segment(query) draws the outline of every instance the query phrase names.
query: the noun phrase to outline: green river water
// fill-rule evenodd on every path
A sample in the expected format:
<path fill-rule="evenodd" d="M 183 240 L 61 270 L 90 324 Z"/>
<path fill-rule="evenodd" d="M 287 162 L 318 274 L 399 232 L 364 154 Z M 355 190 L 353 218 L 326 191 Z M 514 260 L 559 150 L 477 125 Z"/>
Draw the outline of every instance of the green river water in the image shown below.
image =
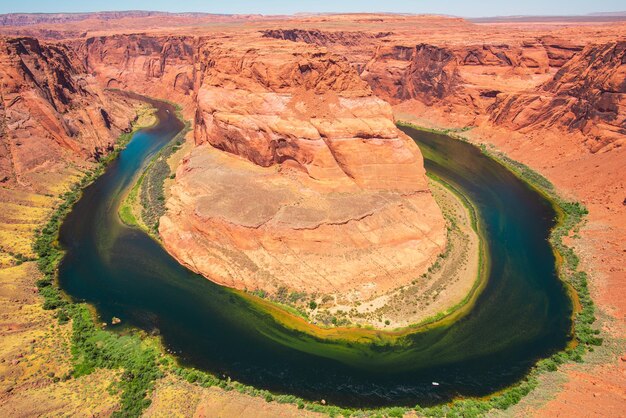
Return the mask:
<path fill-rule="evenodd" d="M 60 266 L 59 284 L 75 300 L 91 303 L 106 322 L 116 315 L 126 324 L 160 335 L 165 346 L 174 352 L 181 363 L 262 388 L 344 406 L 371 407 L 394 405 L 436 404 L 460 396 L 483 396 L 507 386 L 522 378 L 537 360 L 565 347 L 569 339 L 572 306 L 562 283 L 557 278 L 554 256 L 547 238 L 555 222 L 555 212 L 549 202 L 502 166 L 471 145 L 440 135 L 401 128 L 415 140 L 424 154 L 426 169 L 459 190 L 474 206 L 485 236 L 489 269 L 487 283 L 471 312 L 456 322 L 400 338 L 396 343 L 327 341 L 284 327 L 257 305 L 230 290 L 216 285 L 179 265 L 160 245 L 141 231 L 121 224 L 117 212 L 120 200 L 153 155 L 183 128 L 171 105 L 153 101 L 158 110 L 159 124 L 139 131 L 101 177 L 88 187 L 61 227 L 60 242 L 67 252 Z"/>

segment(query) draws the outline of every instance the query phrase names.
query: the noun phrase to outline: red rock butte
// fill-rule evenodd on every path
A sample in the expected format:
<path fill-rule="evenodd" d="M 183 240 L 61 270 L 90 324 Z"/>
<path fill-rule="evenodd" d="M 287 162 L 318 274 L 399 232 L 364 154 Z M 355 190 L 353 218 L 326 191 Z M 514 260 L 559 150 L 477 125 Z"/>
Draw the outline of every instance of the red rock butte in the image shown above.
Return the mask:
<path fill-rule="evenodd" d="M 370 88 L 343 59 L 319 48 L 263 39 L 252 46 L 223 42 L 207 42 L 200 47 L 199 56 L 210 57 L 198 82 L 194 137 L 197 146 L 178 169 L 166 216 L 160 222 L 160 233 L 167 248 L 181 261 L 215 281 L 232 287 L 273 291 L 282 286 L 300 291 L 327 293 L 355 291 L 362 297 L 408 284 L 426 270 L 445 245 L 445 223 L 427 187 L 421 154 L 415 144 L 395 127 L 390 105 L 373 95 Z"/>

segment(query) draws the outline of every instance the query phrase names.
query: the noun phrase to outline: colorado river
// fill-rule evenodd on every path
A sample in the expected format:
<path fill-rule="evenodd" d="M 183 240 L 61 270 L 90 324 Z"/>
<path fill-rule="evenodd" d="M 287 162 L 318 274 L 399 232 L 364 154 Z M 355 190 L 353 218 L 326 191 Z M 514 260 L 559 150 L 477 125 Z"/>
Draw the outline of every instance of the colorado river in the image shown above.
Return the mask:
<path fill-rule="evenodd" d="M 104 322 L 118 316 L 125 324 L 160 334 L 166 347 L 175 352 L 181 363 L 266 389 L 346 406 L 365 407 L 438 403 L 459 396 L 482 396 L 502 388 L 523 377 L 536 360 L 565 347 L 569 338 L 571 305 L 564 286 L 557 278 L 555 260 L 548 238 L 556 214 L 549 202 L 503 167 L 470 145 L 444 136 L 401 128 L 416 140 L 424 155 L 426 169 L 456 188 L 473 204 L 484 232 L 489 268 L 487 285 L 469 314 L 452 324 L 409 335 L 394 344 L 326 341 L 283 327 L 261 309 L 230 290 L 219 286 L 183 268 L 149 236 L 120 222 L 117 210 L 124 193 L 154 154 L 183 128 L 171 105 L 153 101 L 158 110 L 158 125 L 139 131 L 101 177 L 88 187 L 61 227 L 60 242 L 67 252 L 59 269 L 59 284 L 72 298 L 93 304 Z"/>

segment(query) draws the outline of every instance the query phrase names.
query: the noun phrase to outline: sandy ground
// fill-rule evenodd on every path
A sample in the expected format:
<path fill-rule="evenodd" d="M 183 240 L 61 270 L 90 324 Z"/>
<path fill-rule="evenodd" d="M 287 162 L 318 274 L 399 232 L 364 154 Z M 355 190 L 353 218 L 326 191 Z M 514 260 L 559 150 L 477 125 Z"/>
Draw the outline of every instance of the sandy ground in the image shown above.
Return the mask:
<path fill-rule="evenodd" d="M 117 399 L 107 391 L 116 374 L 110 371 L 100 371 L 78 379 L 66 380 L 71 368 L 70 338 L 71 324 L 59 325 L 52 311 L 44 311 L 35 283 L 41 276 L 35 262 L 29 261 L 19 264 L 14 260 L 9 260 L 10 265 L 4 265 L 0 271 L 0 417 L 54 416 L 68 415 L 81 416 L 108 415 L 116 407 Z M 3 234 L 4 250 L 14 252 L 16 248 L 29 257 L 33 255 L 30 249 L 34 229 L 40 226 L 57 201 L 54 197 L 76 177 L 74 170 L 50 171 L 46 182 L 47 191 L 42 194 L 1 190 L 3 199 L 0 204 L 0 223 L 5 231 L 10 230 L 11 234 Z M 4 209 L 17 205 L 24 208 L 18 212 L 11 212 Z M 35 218 L 33 214 L 41 215 Z"/>
<path fill-rule="evenodd" d="M 170 376 L 160 380 L 152 397 L 153 403 L 145 413 L 145 417 L 193 417 L 197 418 L 222 417 L 254 417 L 264 418 L 283 417 L 287 418 L 298 417 L 320 417 L 324 415 L 298 409 L 296 405 L 279 404 L 275 402 L 266 402 L 263 398 L 253 397 L 233 391 L 227 392 L 218 388 L 204 389 Z"/>
<path fill-rule="evenodd" d="M 458 305 L 468 294 L 478 279 L 480 242 L 477 233 L 472 229 L 470 216 L 468 210 L 457 196 L 437 182 L 431 180 L 429 184 L 432 192 L 446 219 L 449 228 L 448 237 L 448 255 L 444 258 L 438 259 L 436 268 L 422 276 L 417 277 L 411 285 L 404 286 L 388 294 L 355 304 L 346 303 L 337 297 L 339 303 L 328 302 L 320 307 L 328 310 L 331 314 L 358 324 L 371 324 L 378 328 L 397 328 L 419 323 L 441 312 L 446 312 Z M 450 223 L 454 221 L 454 228 Z"/>

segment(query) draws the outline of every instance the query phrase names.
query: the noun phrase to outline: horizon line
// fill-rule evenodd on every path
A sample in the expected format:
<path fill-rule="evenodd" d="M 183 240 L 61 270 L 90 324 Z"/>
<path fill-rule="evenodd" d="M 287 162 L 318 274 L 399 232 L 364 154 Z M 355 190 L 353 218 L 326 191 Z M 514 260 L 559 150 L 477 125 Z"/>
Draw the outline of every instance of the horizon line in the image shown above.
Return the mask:
<path fill-rule="evenodd" d="M 348 12 L 302 12 L 275 14 L 255 13 L 216 13 L 201 11 L 181 11 L 177 12 L 148 9 L 128 9 L 126 10 L 109 10 L 87 11 L 66 11 L 44 12 L 10 12 L 0 13 L 0 16 L 11 15 L 53 15 L 58 14 L 77 15 L 81 15 L 105 13 L 131 13 L 135 12 L 156 13 L 175 15 L 191 14 L 221 16 L 253 16 L 272 17 L 287 16 L 310 15 L 387 15 L 410 16 L 437 16 L 470 19 L 509 18 L 550 17 L 593 17 L 598 18 L 615 16 L 622 16 L 626 17 L 626 10 L 577 14 L 528 14 L 476 16 L 474 17 L 442 13 L 391 12 L 386 12 L 382 11 L 378 12 L 362 12 L 358 11 Z"/>

